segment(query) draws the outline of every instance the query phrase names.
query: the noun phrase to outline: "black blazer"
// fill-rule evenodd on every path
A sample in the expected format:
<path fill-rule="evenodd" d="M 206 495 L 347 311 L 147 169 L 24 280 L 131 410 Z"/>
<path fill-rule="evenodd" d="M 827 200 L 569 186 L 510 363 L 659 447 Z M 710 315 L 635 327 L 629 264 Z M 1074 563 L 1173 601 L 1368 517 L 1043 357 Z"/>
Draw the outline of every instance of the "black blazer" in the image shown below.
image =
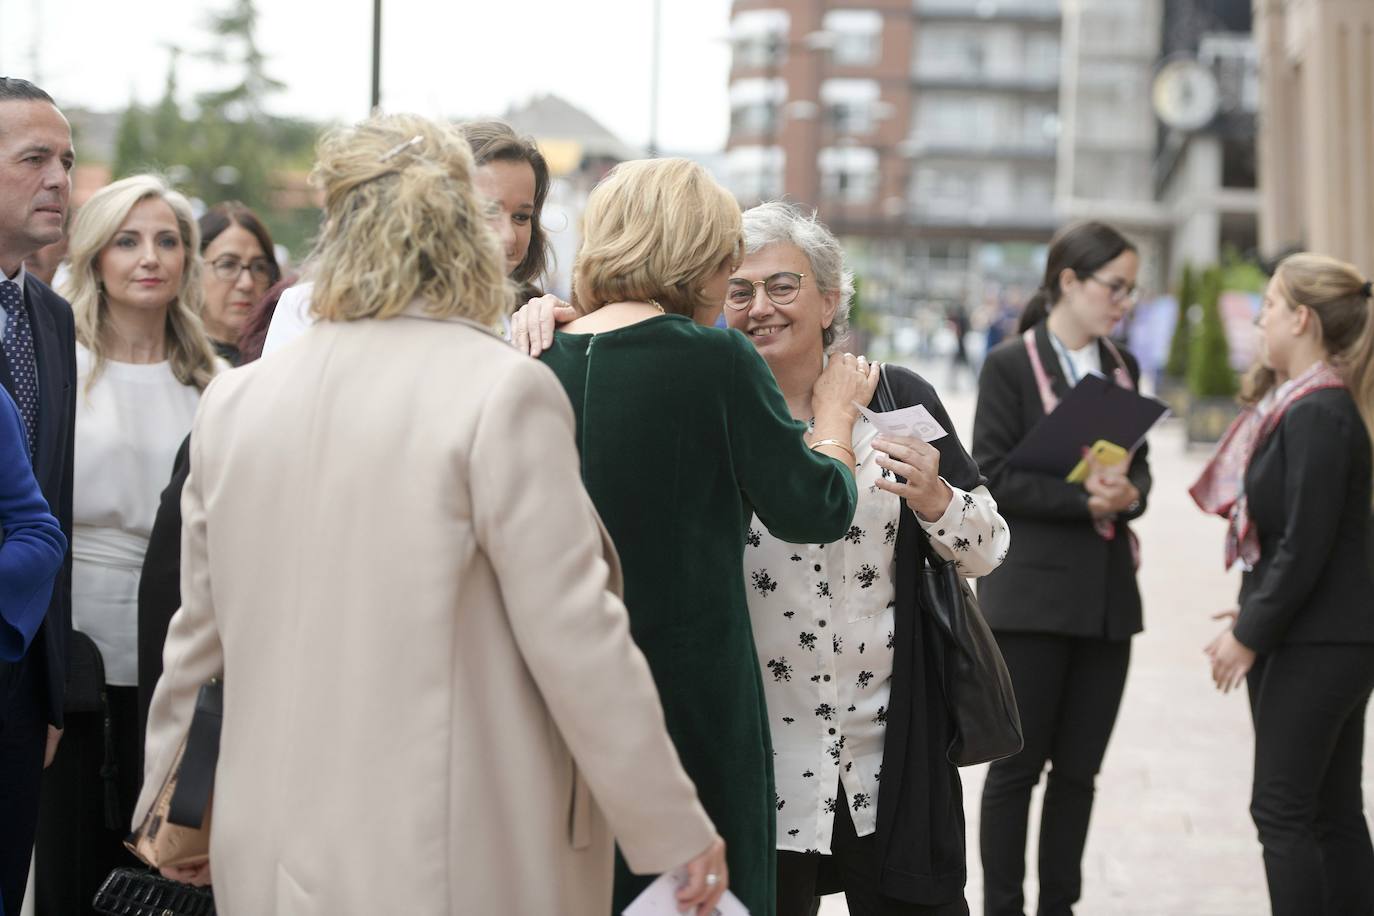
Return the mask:
<path fill-rule="evenodd" d="M 171 618 L 180 607 L 181 495 L 190 470 L 189 455 L 189 434 L 177 452 L 168 485 L 161 495 L 144 560 L 138 590 L 138 634 L 137 639 L 139 722 L 142 735 L 153 692 L 162 671 L 162 653 Z"/>
<path fill-rule="evenodd" d="M 1104 540 L 1094 529 L 1084 488 L 1054 475 L 1009 467 L 1005 458 L 1045 415 L 1032 367 L 1020 334 L 997 346 L 988 356 L 981 373 L 973 435 L 973 457 L 989 480 L 988 486 L 1011 530 L 1011 551 L 1001 567 L 979 581 L 978 593 L 982 609 L 993 630 L 1046 633 L 1124 640 L 1143 628 L 1140 598 L 1126 523 L 1144 513 L 1151 486 L 1146 445 L 1137 450 L 1127 474 L 1141 494 L 1139 507 L 1119 518 L 1115 540 Z M 1056 394 L 1062 398 L 1070 389 L 1043 322 L 1035 327 L 1036 347 Z M 1139 383 L 1139 365 L 1131 353 L 1120 350 L 1132 379 Z M 1109 373 L 1117 364 L 1105 346 L 1099 343 L 1102 370 Z"/>
<path fill-rule="evenodd" d="M 947 761 L 946 750 L 953 736 L 939 671 L 942 647 L 938 633 L 917 602 L 921 543 L 927 536 L 908 507 L 902 506 L 895 545 L 895 599 L 893 637 L 893 667 L 875 835 L 880 865 L 880 886 L 885 895 L 912 903 L 934 905 L 962 899 L 966 878 L 965 830 L 961 786 L 957 769 Z M 985 482 L 972 458 L 966 453 L 934 388 L 917 374 L 889 365 L 884 368 L 897 406 L 923 405 L 950 434 L 934 443 L 940 452 L 940 473 L 950 484 L 969 491 Z"/>
<path fill-rule="evenodd" d="M 39 388 L 39 419 L 33 467 L 40 487 L 70 546 L 72 534 L 72 504 L 76 378 L 74 319 L 70 304 L 30 273 L 24 279 L 24 303 L 32 326 Z M 29 659 L 41 667 L 40 681 L 47 686 L 44 702 L 50 724 L 62 727 L 68 645 L 71 631 L 71 553 L 69 547 L 55 584 L 47 615 L 29 650 Z M 13 397 L 16 391 L 8 362 L 0 356 L 0 382 Z"/>
<path fill-rule="evenodd" d="M 1253 570 L 1243 575 L 1235 637 L 1260 654 L 1290 643 L 1374 643 L 1374 573 L 1369 564 L 1371 489 L 1371 447 L 1366 427 L 1348 390 L 1327 388 L 1305 396 L 1288 409 L 1271 435 L 1258 446 L 1244 475 L 1249 511 L 1260 537 L 1261 557 Z"/>

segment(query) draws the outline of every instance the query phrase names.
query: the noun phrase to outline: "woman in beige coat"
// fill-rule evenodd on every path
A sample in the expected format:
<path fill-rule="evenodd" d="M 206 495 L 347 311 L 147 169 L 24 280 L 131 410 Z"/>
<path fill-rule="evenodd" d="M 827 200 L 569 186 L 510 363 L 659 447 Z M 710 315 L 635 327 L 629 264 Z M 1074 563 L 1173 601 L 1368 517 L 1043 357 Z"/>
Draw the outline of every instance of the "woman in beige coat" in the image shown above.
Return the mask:
<path fill-rule="evenodd" d="M 145 781 L 134 822 L 147 811 L 188 726 L 199 684 L 223 674 L 226 712 L 216 778 L 209 867 L 175 874 L 203 882 L 212 869 L 219 913 L 251 916 L 370 913 L 597 914 L 610 910 L 613 838 L 636 872 L 688 869 L 679 902 L 708 914 L 725 886 L 724 849 L 670 743 L 649 670 L 629 637 L 616 558 L 580 482 L 571 408 L 553 375 L 486 331 L 508 299 L 499 251 L 471 187 L 468 145 L 452 130 L 412 116 L 389 116 L 335 133 L 322 142 L 316 174 L 326 193 L 326 225 L 317 253 L 316 326 L 278 354 L 222 376 L 206 392 L 192 433 L 191 474 L 183 497 L 182 608 L 172 622 L 148 726 Z"/>

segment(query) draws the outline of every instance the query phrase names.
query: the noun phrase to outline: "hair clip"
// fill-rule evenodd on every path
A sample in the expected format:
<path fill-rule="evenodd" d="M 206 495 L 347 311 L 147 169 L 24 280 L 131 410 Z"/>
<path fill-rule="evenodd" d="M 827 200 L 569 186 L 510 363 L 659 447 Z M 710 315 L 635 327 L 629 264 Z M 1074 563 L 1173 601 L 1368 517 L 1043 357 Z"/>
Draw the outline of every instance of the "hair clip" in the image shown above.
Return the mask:
<path fill-rule="evenodd" d="M 1369 281 L 1367 280 L 1362 287 L 1361 290 L 1362 295 L 1366 298 L 1374 298 L 1374 281 Z"/>
<path fill-rule="evenodd" d="M 418 145 L 423 140 L 422 136 L 418 134 L 406 141 L 397 145 L 389 150 L 380 157 L 379 161 L 384 163 L 405 151 L 410 147 Z"/>

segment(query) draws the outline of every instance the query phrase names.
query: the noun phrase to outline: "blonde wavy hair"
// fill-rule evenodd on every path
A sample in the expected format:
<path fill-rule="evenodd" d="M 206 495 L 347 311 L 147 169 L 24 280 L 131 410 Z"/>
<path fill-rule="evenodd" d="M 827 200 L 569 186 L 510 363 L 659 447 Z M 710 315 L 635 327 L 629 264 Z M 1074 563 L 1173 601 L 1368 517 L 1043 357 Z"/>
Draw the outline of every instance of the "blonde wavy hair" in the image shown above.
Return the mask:
<path fill-rule="evenodd" d="M 1273 275 L 1273 290 L 1289 309 L 1307 306 L 1315 315 L 1322 343 L 1332 365 L 1343 377 L 1364 421 L 1374 448 L 1374 319 L 1369 282 L 1354 265 L 1327 256 L 1304 252 L 1292 255 L 1280 262 Z M 1251 370 L 1242 387 L 1242 402 L 1255 405 L 1275 384 L 1276 378 L 1272 370 L 1260 365 Z"/>
<path fill-rule="evenodd" d="M 321 139 L 312 179 L 325 193 L 324 226 L 312 256 L 312 312 L 323 321 L 345 321 L 394 318 L 416 299 L 423 300 L 425 312 L 435 317 L 463 317 L 488 326 L 495 323 L 513 299 L 514 289 L 506 279 L 501 248 L 485 217 L 485 205 L 472 187 L 473 159 L 467 140 L 456 128 L 410 114 L 379 115 L 351 127 L 332 130 Z"/>
<path fill-rule="evenodd" d="M 611 302 L 656 300 L 666 312 L 691 316 L 697 310 L 722 308 L 723 302 L 707 298 L 703 286 L 727 259 L 737 263 L 742 249 L 741 211 L 734 197 L 696 163 L 680 158 L 627 161 L 616 166 L 591 192 L 582 218 L 582 242 L 574 263 L 574 288 L 578 309 L 585 314 Z"/>
<path fill-rule="evenodd" d="M 100 374 L 108 357 L 108 306 L 98 263 L 101 254 L 116 235 L 135 206 L 147 199 L 162 199 L 174 214 L 183 250 L 183 266 L 176 298 L 168 305 L 166 320 L 166 354 L 176 380 L 202 391 L 218 370 L 217 359 L 199 316 L 203 302 L 198 226 L 188 200 L 157 175 L 141 174 L 121 179 L 97 191 L 77 212 L 72 222 L 68 254 L 70 273 L 61 290 L 73 308 L 77 340 L 93 354 L 92 368 L 86 383 L 87 391 Z"/>

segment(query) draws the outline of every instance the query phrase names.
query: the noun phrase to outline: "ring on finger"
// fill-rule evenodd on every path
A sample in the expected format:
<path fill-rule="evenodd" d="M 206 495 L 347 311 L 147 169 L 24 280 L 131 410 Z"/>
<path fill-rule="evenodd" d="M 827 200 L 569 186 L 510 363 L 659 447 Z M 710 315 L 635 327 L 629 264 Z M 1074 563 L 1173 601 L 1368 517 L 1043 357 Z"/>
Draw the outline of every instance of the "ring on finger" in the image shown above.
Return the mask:
<path fill-rule="evenodd" d="M 705 877 L 705 883 L 708 888 L 713 888 L 719 884 L 719 876 L 714 873 L 707 873 Z"/>

